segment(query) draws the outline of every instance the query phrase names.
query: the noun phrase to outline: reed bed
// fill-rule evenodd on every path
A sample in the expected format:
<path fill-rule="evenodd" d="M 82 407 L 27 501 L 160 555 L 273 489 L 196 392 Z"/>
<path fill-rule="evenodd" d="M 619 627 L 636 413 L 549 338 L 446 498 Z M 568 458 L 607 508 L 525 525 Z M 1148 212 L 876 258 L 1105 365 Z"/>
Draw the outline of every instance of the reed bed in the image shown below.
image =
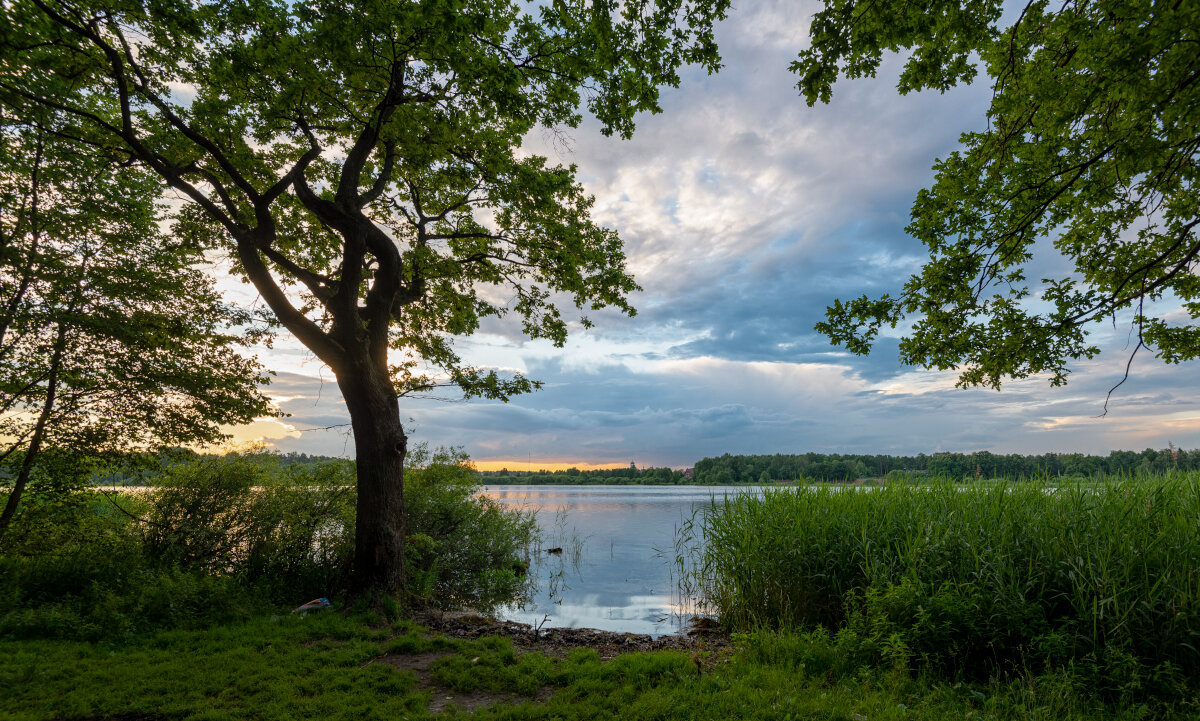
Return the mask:
<path fill-rule="evenodd" d="M 854 489 L 802 486 L 717 500 L 681 528 L 681 538 L 702 536 L 683 583 L 733 631 L 822 628 L 844 634 L 885 657 L 977 675 L 1007 669 L 1128 666 L 1139 679 L 1149 674 L 1168 682 L 1200 678 L 1200 474 L 1085 485 L 1005 484 L 978 486 L 944 483 Z"/>

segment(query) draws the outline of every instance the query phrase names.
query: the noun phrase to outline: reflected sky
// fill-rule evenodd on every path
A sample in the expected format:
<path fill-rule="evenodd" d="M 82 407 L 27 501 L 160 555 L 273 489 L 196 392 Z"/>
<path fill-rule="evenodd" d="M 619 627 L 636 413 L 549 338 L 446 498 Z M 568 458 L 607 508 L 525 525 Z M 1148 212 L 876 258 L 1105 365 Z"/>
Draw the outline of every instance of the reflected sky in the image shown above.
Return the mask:
<path fill-rule="evenodd" d="M 500 617 L 542 627 L 577 627 L 656 635 L 676 633 L 692 610 L 680 597 L 674 572 L 676 529 L 697 510 L 715 499 L 758 489 L 715 486 L 541 486 L 487 485 L 484 494 L 504 504 L 537 511 L 543 535 L 542 549 L 533 559 L 531 571 L 537 579 L 537 592 L 523 607 L 511 606 L 500 609 Z M 562 554 L 547 554 L 549 548 L 562 548 Z"/>

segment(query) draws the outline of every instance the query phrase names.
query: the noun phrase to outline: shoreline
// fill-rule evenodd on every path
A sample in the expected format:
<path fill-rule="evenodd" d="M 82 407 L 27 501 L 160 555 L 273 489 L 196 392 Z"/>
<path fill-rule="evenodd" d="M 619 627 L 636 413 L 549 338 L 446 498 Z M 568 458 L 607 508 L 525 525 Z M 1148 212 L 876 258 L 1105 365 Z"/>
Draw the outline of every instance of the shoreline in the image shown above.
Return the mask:
<path fill-rule="evenodd" d="M 692 621 L 683 633 L 658 636 L 587 628 L 567 627 L 535 628 L 529 624 L 513 621 L 505 621 L 470 611 L 449 612 L 424 611 L 413 614 L 409 620 L 452 638 L 473 640 L 485 636 L 498 636 L 510 639 L 522 652 L 535 651 L 560 656 L 576 648 L 588 648 L 596 650 L 605 661 L 626 653 L 661 650 L 694 652 L 700 650 L 713 651 L 727 647 L 730 641 L 728 636 L 719 632 L 712 621 Z"/>

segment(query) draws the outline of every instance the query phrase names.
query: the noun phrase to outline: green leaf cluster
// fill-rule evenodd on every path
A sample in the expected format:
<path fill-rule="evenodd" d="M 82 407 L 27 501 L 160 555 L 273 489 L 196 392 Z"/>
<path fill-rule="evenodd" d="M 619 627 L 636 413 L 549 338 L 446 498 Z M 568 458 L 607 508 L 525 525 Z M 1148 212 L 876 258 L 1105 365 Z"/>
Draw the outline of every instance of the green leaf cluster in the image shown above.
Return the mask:
<path fill-rule="evenodd" d="M 632 315 L 627 295 L 635 290 L 617 234 L 591 221 L 591 202 L 569 167 L 555 166 L 520 149 L 525 136 L 538 125 L 560 131 L 580 124 L 585 107 L 608 134 L 631 135 L 637 112 L 657 112 L 659 87 L 678 84 L 681 63 L 719 67 L 712 25 L 726 14 L 727 0 L 558 0 L 534 6 L 512 0 L 448 0 L 285 3 L 268 0 L 132 3 L 121 0 L 24 0 L 5 5 L 0 30 L 0 102 L 20 113 L 52 106 L 70 120 L 62 135 L 80 144 L 111 148 L 156 175 L 190 201 L 177 215 L 176 234 L 199 247 L 225 247 L 284 326 L 339 373 L 394 349 L 391 380 L 399 393 L 424 392 L 442 385 L 458 385 L 469 395 L 503 398 L 536 387 L 528 380 L 465 366 L 452 347 L 452 337 L 473 332 L 484 318 L 516 313 L 527 336 L 563 343 L 569 326 L 559 307 L 567 301 L 583 311 L 612 306 Z"/>
<path fill-rule="evenodd" d="M 14 487 L 1 527 L 10 519 L 25 482 L 32 479 L 50 488 L 71 476 L 58 456 L 73 456 L 67 467 L 80 467 L 80 459 L 225 438 L 222 424 L 243 423 L 272 411 L 259 386 L 266 381 L 257 362 L 239 353 L 247 317 L 224 304 L 210 277 L 201 270 L 202 254 L 163 235 L 157 181 L 144 173 L 120 168 L 110 157 L 63 142 L 54 132 L 54 115 L 20 119 L 0 114 L 0 438 L 0 458 Z"/>
<path fill-rule="evenodd" d="M 867 353 L 881 330 L 914 319 L 899 347 L 903 363 L 960 371 L 960 384 L 999 387 L 1003 379 L 1045 374 L 1054 386 L 1066 382 L 1070 359 L 1090 358 L 1100 351 L 1088 338 L 1090 325 L 1130 315 L 1138 349 L 1148 347 L 1164 362 L 1175 363 L 1200 356 L 1200 282 L 1196 274 L 1200 245 L 1200 52 L 1200 3 L 1145 0 L 1052 3 L 1031 0 L 1011 23 L 1004 24 L 1002 3 L 965 1 L 918 6 L 895 2 L 861 3 L 828 1 L 813 22 L 813 44 L 793 65 L 808 103 L 828 100 L 836 77 L 873 75 L 886 51 L 910 50 L 899 84 L 901 92 L 929 88 L 944 90 L 984 69 L 994 89 L 984 131 L 963 134 L 960 149 L 935 165 L 935 182 L 916 197 L 908 231 L 927 246 L 931 258 L 897 295 L 834 302 L 818 329 L 854 353 Z M 1038 244 L 1047 241 L 1072 265 L 1070 271 L 1052 278 L 1027 277 Z"/>

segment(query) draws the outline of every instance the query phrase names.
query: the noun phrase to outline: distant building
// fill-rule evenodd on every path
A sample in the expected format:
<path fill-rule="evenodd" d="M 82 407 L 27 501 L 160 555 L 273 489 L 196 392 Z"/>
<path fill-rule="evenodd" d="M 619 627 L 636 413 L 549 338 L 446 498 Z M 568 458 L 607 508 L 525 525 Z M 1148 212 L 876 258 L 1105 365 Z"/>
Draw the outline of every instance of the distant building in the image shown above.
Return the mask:
<path fill-rule="evenodd" d="M 689 467 L 682 470 L 683 477 L 689 480 L 693 479 L 693 468 Z"/>

